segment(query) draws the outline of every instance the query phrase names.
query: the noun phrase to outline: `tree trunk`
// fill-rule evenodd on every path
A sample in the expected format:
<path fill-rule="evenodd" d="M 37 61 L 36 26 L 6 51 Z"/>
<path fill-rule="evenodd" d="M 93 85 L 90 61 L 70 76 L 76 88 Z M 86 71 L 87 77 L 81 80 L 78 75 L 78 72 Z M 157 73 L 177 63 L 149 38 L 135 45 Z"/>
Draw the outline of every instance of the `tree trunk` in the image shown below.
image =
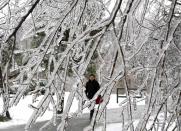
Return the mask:
<path fill-rule="evenodd" d="M 2 71 L 0 66 L 0 93 L 2 93 L 3 103 L 3 108 L 2 115 L 6 116 L 8 119 L 11 119 L 10 114 L 8 110 L 9 106 L 9 100 L 8 89 L 7 91 L 4 87 L 3 80 L 3 76 Z"/>

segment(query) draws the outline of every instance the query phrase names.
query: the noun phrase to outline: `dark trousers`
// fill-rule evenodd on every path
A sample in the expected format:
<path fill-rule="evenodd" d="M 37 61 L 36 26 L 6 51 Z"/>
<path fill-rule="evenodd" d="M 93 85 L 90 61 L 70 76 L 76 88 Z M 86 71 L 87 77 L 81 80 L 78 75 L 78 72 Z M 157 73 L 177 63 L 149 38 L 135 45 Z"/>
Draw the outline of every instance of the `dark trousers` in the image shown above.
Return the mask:
<path fill-rule="evenodd" d="M 90 120 L 91 120 L 94 113 L 94 109 L 93 108 L 90 112 Z"/>

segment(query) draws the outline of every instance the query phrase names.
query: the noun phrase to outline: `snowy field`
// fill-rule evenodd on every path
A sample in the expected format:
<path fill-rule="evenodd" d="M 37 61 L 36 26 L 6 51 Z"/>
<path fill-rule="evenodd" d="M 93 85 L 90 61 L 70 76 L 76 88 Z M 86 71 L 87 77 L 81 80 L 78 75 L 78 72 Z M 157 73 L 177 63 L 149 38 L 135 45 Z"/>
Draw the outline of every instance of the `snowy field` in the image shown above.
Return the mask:
<path fill-rule="evenodd" d="M 18 105 L 11 108 L 10 109 L 10 114 L 12 118 L 13 119 L 7 122 L 0 122 L 0 129 L 6 128 L 11 126 L 20 125 L 27 123 L 27 122 L 31 115 L 33 111 L 33 109 L 29 108 L 29 106 L 28 105 L 32 103 L 32 96 L 28 95 L 30 96 L 27 96 L 23 99 L 21 99 Z M 107 106 L 108 109 L 117 108 L 119 108 L 119 104 L 117 103 L 116 102 L 116 94 L 112 94 L 108 105 Z M 50 104 L 50 109 L 46 111 L 44 115 L 36 120 L 39 122 L 51 119 L 52 115 L 52 108 Z M 76 98 L 75 98 L 72 105 L 71 110 L 70 108 L 70 113 L 71 113 L 75 112 L 78 108 L 78 102 Z M 113 124 L 108 125 L 108 131 L 111 130 L 113 130 L 112 127 L 114 127 L 114 129 L 114 131 L 118 131 L 115 129 L 120 129 L 120 125 L 121 126 L 118 122 L 118 124 L 114 124 L 114 126 L 113 125 Z M 0 100 L 0 113 L 2 110 L 2 105 L 3 107 L 2 99 L 1 97 Z M 65 105 L 69 94 L 67 91 L 65 97 L 65 103 L 64 103 Z M 89 109 L 87 108 L 85 109 L 84 109 L 83 113 L 88 113 L 89 111 Z M 38 100 L 37 102 L 32 104 L 35 106 L 37 105 L 39 101 Z M 125 99 L 119 99 L 119 102 L 123 101 Z M 41 100 L 42 96 L 41 96 L 37 99 L 40 100 Z M 139 103 L 142 104 L 144 104 L 144 101 L 143 101 Z"/>

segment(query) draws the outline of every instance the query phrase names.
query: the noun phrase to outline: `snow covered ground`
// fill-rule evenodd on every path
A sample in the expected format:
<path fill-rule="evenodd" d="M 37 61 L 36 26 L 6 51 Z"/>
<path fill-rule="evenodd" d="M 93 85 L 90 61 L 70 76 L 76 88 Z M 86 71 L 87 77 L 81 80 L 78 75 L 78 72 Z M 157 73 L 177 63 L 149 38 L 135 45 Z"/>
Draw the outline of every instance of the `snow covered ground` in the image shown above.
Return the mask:
<path fill-rule="evenodd" d="M 20 100 L 19 104 L 17 106 L 13 106 L 9 111 L 12 118 L 13 119 L 7 122 L 0 122 L 0 129 L 7 128 L 7 127 L 21 125 L 27 123 L 27 122 L 31 115 L 33 111 L 32 109 L 27 106 L 32 103 L 32 96 L 26 96 L 25 98 Z M 117 103 L 116 102 L 116 94 L 112 94 L 108 105 L 107 106 L 108 109 L 117 108 L 119 108 L 119 104 Z M 47 110 L 44 115 L 37 120 L 38 122 L 47 120 L 51 119 L 52 115 L 52 108 L 50 105 L 50 110 Z M 70 114 L 71 113 L 75 112 L 78 108 L 78 102 L 76 98 L 75 98 L 73 102 L 73 104 L 70 110 Z M 114 126 L 112 124 L 108 125 L 108 131 L 113 129 L 111 128 L 114 127 L 114 129 L 114 131 L 116 131 L 116 129 L 120 129 L 120 124 L 114 124 Z M 1 112 L 3 104 L 2 102 L 2 98 L 0 98 L 0 112 Z M 65 105 L 67 100 L 69 94 L 70 93 L 66 92 L 65 97 Z M 87 108 L 85 109 L 84 109 L 83 113 L 85 113 L 89 112 L 89 109 Z M 39 101 L 38 100 L 37 102 L 32 104 L 35 106 L 37 105 Z M 119 99 L 119 102 L 123 101 L 125 99 Z M 141 101 L 140 104 L 144 104 L 144 101 Z M 43 97 L 41 96 L 37 99 L 39 100 Z"/>
<path fill-rule="evenodd" d="M 13 119 L 7 122 L 0 122 L 0 129 L 5 128 L 12 126 L 25 124 L 27 122 L 31 115 L 33 111 L 32 109 L 28 107 L 29 103 L 30 105 L 32 101 L 32 96 L 26 96 L 23 100 L 22 98 L 20 102 L 17 106 L 13 106 L 9 111 L 12 118 Z M 52 115 L 52 111 L 46 111 L 46 112 L 42 117 L 38 119 L 38 121 L 42 121 L 50 119 Z M 2 98 L 0 98 L 0 112 L 1 112 L 3 104 L 2 102 Z M 38 102 L 34 104 L 32 105 L 37 105 L 38 103 Z"/>
<path fill-rule="evenodd" d="M 120 123 L 116 123 L 112 124 L 108 124 L 106 130 L 107 131 L 120 131 L 122 128 L 122 124 Z M 102 131 L 102 127 L 97 127 L 99 128 L 95 129 L 95 131 Z"/>
<path fill-rule="evenodd" d="M 106 129 L 106 131 L 121 131 L 122 129 L 122 123 L 110 123 L 112 124 L 107 124 Z M 147 129 L 150 129 L 151 125 L 152 125 L 153 119 L 150 119 L 147 125 Z M 169 127 L 167 131 L 173 131 L 175 126 L 175 123 L 173 124 Z M 103 126 L 100 126 L 96 128 L 95 131 L 103 131 Z M 138 118 L 137 121 L 136 119 L 133 123 L 134 127 L 136 127 L 139 122 Z M 162 126 L 158 126 L 157 128 L 159 129 L 156 131 L 162 131 Z M 155 131 L 154 129 L 153 131 Z"/>
<path fill-rule="evenodd" d="M 122 124 L 120 123 L 111 123 L 113 124 L 108 124 L 106 128 L 106 131 L 121 131 L 122 129 Z M 103 131 L 102 127 L 103 128 L 102 126 L 99 127 L 94 130 L 97 131 Z M 134 125 L 137 125 L 138 123 L 138 121 L 136 121 L 135 120 Z"/>

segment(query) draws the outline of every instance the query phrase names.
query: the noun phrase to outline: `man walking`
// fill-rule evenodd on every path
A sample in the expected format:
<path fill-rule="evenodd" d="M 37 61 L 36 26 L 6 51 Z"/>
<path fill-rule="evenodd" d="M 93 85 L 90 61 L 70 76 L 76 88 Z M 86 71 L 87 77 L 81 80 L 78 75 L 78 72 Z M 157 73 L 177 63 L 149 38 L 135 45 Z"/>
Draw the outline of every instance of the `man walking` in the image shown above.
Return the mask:
<path fill-rule="evenodd" d="M 89 80 L 86 84 L 86 88 L 85 92 L 88 99 L 92 99 L 96 93 L 100 88 L 100 86 L 98 82 L 96 81 L 95 76 L 96 75 L 92 74 L 89 76 Z M 91 121 L 94 111 L 94 110 L 93 108 L 90 112 L 90 119 Z"/>

